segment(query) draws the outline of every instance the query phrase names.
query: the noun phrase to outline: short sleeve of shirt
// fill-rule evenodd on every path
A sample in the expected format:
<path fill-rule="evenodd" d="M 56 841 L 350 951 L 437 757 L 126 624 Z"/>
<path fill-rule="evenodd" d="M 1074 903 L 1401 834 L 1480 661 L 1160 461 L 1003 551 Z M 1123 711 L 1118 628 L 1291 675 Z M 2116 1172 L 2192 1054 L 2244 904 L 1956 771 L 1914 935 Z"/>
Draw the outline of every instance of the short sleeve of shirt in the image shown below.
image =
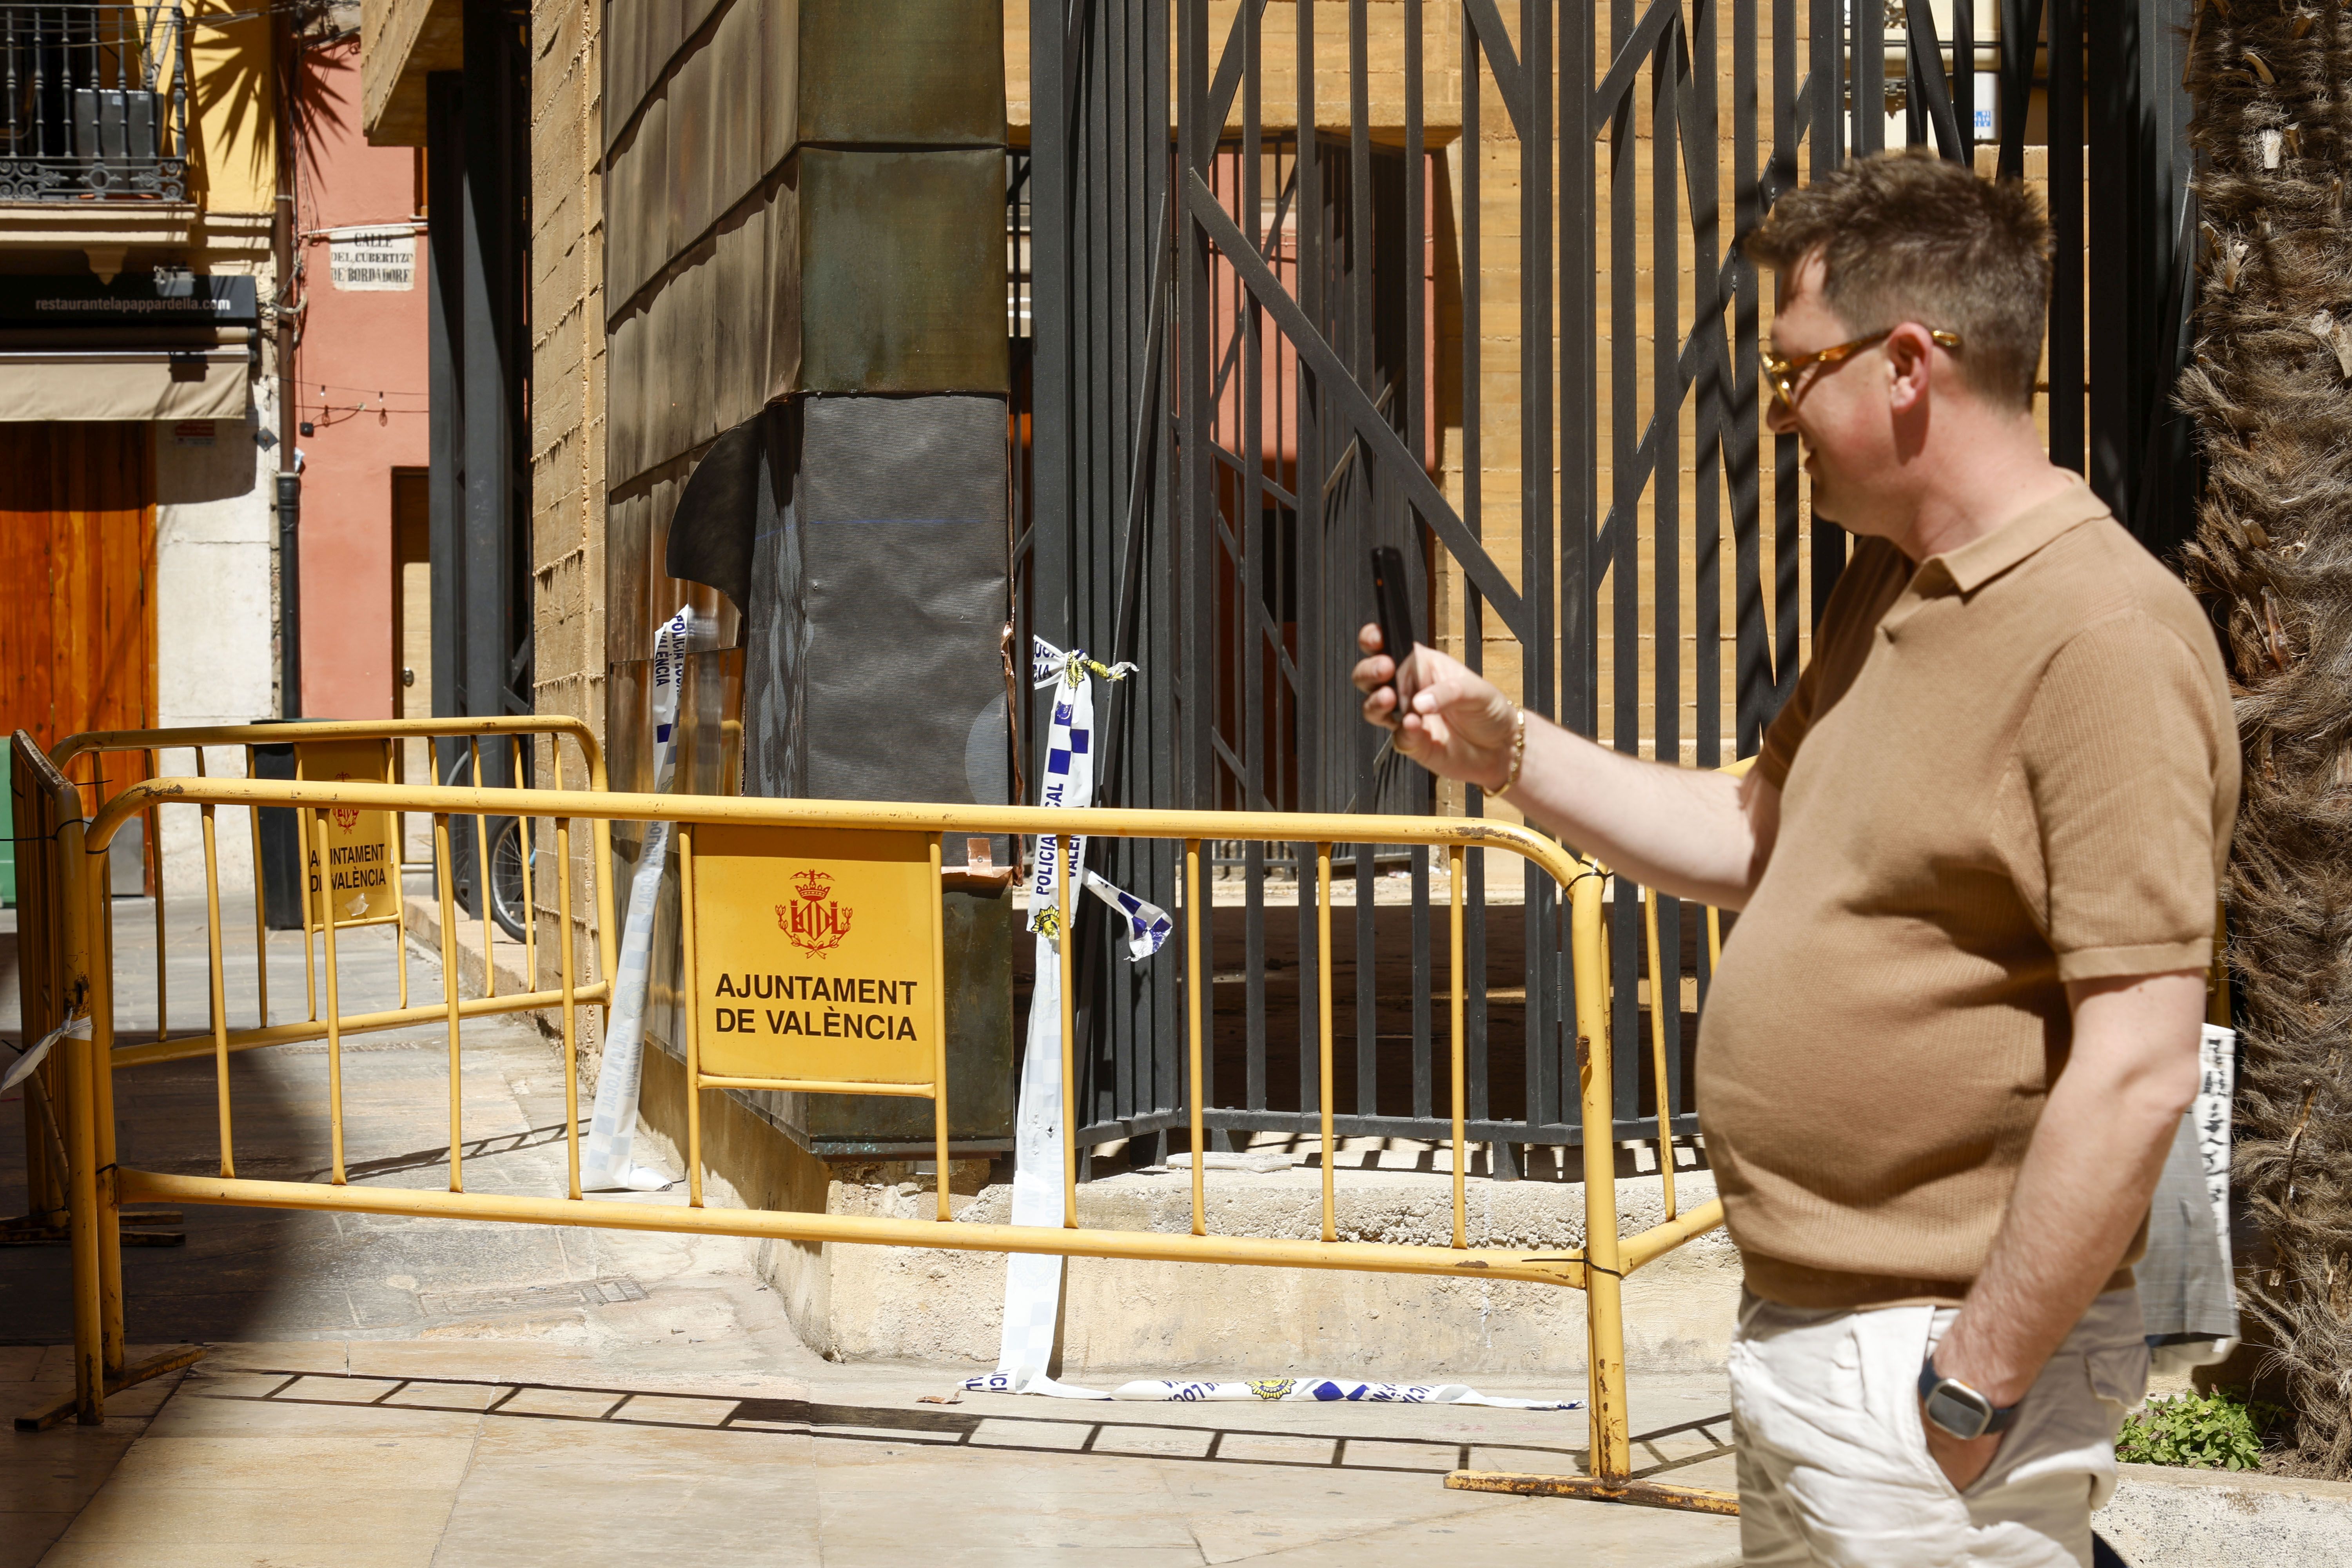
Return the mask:
<path fill-rule="evenodd" d="M 2204 968 L 2209 961 L 2217 888 L 2217 836 L 2235 791 L 2235 753 L 2222 755 L 2210 679 L 2176 631 L 2142 612 L 2129 611 L 2101 620 L 2071 637 L 2047 666 L 2021 731 L 2019 750 L 2046 881 L 2045 928 L 2064 982 Z"/>

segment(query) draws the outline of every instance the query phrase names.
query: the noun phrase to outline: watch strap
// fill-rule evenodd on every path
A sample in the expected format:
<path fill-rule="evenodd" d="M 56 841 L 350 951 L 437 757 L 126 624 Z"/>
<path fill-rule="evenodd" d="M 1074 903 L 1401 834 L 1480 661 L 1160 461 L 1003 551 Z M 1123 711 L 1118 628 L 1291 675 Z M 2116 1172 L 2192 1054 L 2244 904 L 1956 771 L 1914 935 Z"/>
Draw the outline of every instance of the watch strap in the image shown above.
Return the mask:
<path fill-rule="evenodd" d="M 1946 1378 L 1937 1371 L 1931 1352 L 1923 1362 L 1917 1387 L 1919 1396 L 1923 1403 L 1930 1399 L 1939 1387 L 1948 1382 L 1956 1388 L 1961 1389 L 1986 1404 L 1990 1413 L 1983 1435 L 1989 1436 L 2003 1432 L 2013 1423 L 2022 1401 L 2005 1406 L 1991 1406 L 1990 1400 L 1968 1384 Z"/>

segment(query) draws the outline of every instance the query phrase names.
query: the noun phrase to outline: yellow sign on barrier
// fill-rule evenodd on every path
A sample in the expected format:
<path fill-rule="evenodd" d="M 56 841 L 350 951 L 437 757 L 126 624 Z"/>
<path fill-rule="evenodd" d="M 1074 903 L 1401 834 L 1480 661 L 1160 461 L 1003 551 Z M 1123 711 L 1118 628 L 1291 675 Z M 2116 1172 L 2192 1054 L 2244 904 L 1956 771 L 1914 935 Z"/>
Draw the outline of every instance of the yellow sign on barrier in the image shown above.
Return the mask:
<path fill-rule="evenodd" d="M 903 833 L 704 825 L 690 829 L 695 947 L 694 984 L 701 1072 L 713 1077 L 811 1082 L 932 1085 L 944 1000 L 937 991 L 941 911 L 940 880 L 927 837 Z"/>
<path fill-rule="evenodd" d="M 313 922 L 323 924 L 330 915 L 340 924 L 390 918 L 400 913 L 399 852 L 394 812 L 339 805 L 325 813 L 327 874 L 322 879 L 318 836 L 309 823 L 304 825 Z M 297 747 L 300 776 L 307 781 L 388 784 L 390 749 L 381 739 L 307 741 Z"/>

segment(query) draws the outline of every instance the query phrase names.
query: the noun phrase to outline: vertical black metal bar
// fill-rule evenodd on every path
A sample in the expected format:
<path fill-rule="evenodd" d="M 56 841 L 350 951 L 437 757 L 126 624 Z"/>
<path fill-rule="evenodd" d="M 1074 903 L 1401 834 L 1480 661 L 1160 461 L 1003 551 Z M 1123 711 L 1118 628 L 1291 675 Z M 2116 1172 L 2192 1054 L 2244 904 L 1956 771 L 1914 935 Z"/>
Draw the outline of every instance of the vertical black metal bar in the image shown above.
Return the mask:
<path fill-rule="evenodd" d="M 2145 307 L 2168 276 L 2168 226 L 2134 223 L 2139 181 L 2147 162 L 2142 124 L 2154 131 L 2155 115 L 2138 113 L 2139 82 L 2136 0 L 2087 0 L 2085 94 L 2087 233 L 2097 250 L 2128 236 L 2137 243 L 2102 273 L 2106 286 L 2086 292 L 2089 412 L 2086 474 L 2093 489 L 2121 519 L 2133 517 L 2136 380 L 2135 348 L 2151 346 L 2158 321 Z M 2072 279 L 2081 271 L 2076 253 L 2054 249 L 2059 275 Z M 2150 355 L 2143 372 L 2152 381 L 2158 375 L 2158 356 Z"/>
<path fill-rule="evenodd" d="M 1763 729 L 1793 690 L 1798 673 L 1801 612 L 1801 560 L 1803 552 L 1797 440 L 1791 434 L 1774 436 L 1774 527 L 1772 693 L 1759 714 L 1755 744 L 1759 746 Z M 1769 189 L 1762 193 L 1759 208 L 1766 211 L 1778 194 L 1797 184 L 1800 139 L 1807 131 L 1798 123 L 1799 96 L 1796 33 L 1797 0 L 1773 0 L 1773 161 Z M 1809 34 L 1815 175 L 1824 171 L 1819 137 L 1833 136 L 1838 117 L 1822 107 L 1833 94 L 1834 52 L 1824 49 L 1818 30 Z M 1759 370 L 1752 355 L 1741 370 L 1754 385 Z M 1814 0 L 1808 19 L 1817 26 L 1823 6 Z M 1753 395 L 1760 405 L 1765 395 L 1759 384 Z M 1760 292 L 1761 279 L 1751 284 Z"/>
<path fill-rule="evenodd" d="M 519 328 L 521 236 L 512 180 L 516 170 L 511 20 L 499 8 L 476 5 L 466 9 L 462 293 L 465 461 L 464 692 L 469 714 L 499 717 L 509 711 L 509 661 L 515 650 L 514 568 L 518 506 L 516 458 L 524 346 Z M 504 749 L 495 749 L 482 773 L 482 782 L 494 787 L 509 782 Z"/>
<path fill-rule="evenodd" d="M 1241 397 L 1245 489 L 1236 536 L 1242 546 L 1238 575 L 1241 590 L 1234 618 L 1241 631 L 1243 809 L 1272 810 L 1267 795 L 1268 714 L 1265 702 L 1265 624 L 1279 617 L 1267 615 L 1269 546 L 1278 549 L 1281 530 L 1267 528 L 1262 398 L 1265 382 L 1262 312 L 1254 302 L 1246 302 L 1242 316 L 1245 357 Z M 1263 843 L 1251 839 L 1244 855 L 1244 1103 L 1252 1110 L 1265 1109 L 1265 858 Z M 1280 235 L 1265 233 L 1260 171 L 1264 158 L 1261 10 L 1246 3 L 1242 9 L 1243 46 L 1242 230 L 1261 253 L 1280 254 Z"/>
<path fill-rule="evenodd" d="M 1843 0 L 1811 0 L 1813 111 L 1811 172 L 1816 180 L 1839 166 L 1844 153 L 1845 102 L 1852 98 L 1858 133 L 1866 93 L 1876 93 L 1875 108 L 1883 112 L 1883 13 L 1866 2 L 1856 9 L 1852 92 L 1842 88 L 1847 81 Z M 1811 519 L 1811 613 L 1807 625 L 1817 624 L 1844 563 L 1846 548 L 1843 530 L 1814 514 Z M 1790 626 L 1778 653 L 1783 691 L 1793 689 L 1797 635 Z M 1858 154 L 1876 150 L 1879 137 L 1866 143 L 1856 138 Z M 1864 60 L 1866 24 L 1868 49 L 1880 51 Z M 1884 113 L 1874 123 L 1882 129 Z"/>
<path fill-rule="evenodd" d="M 1321 609 L 1324 515 L 1319 484 L 1326 466 L 1320 404 L 1303 355 L 1295 354 L 1298 428 L 1292 489 L 1297 504 L 1293 552 L 1301 686 L 1294 697 L 1300 796 L 1294 808 L 1319 809 L 1327 805 L 1321 729 L 1323 694 L 1311 684 L 1319 667 L 1314 654 L 1324 627 Z M 1298 302 L 1310 322 L 1324 323 L 1325 201 L 1317 130 L 1314 5 L 1296 6 L 1295 79 L 1297 95 L 1294 222 L 1297 237 L 1296 281 Z M 1299 1108 L 1307 1112 L 1319 1108 L 1318 1060 L 1322 1037 L 1313 983 L 1318 959 L 1312 843 L 1292 846 L 1298 925 L 1297 1014 Z"/>
<path fill-rule="evenodd" d="M 2084 464 L 2084 351 L 2083 0 L 2050 0 L 2048 117 L 2049 202 L 2053 264 L 2048 358 L 2049 388 L 2048 421 L 2050 458 L 2053 464 L 2081 471 Z"/>
<path fill-rule="evenodd" d="M 1691 47 L 1675 55 L 1701 134 L 1682 151 L 1687 162 L 1694 300 L 1706 317 L 1694 325 L 1714 350 L 1702 354 L 1694 390 L 1693 657 L 1695 760 L 1701 768 L 1719 765 L 1722 735 L 1720 470 L 1725 383 L 1722 279 L 1719 275 L 1720 235 L 1717 76 L 1719 0 L 1690 0 Z"/>
<path fill-rule="evenodd" d="M 2024 138 L 2034 77 L 2038 40 L 2042 24 L 2042 0 L 1999 0 L 2000 19 L 1999 33 L 2000 74 L 1997 177 L 2003 180 L 2022 179 Z"/>
<path fill-rule="evenodd" d="M 1636 468 L 1638 417 L 1637 186 L 1634 84 L 1629 81 L 1622 96 L 1610 106 L 1612 354 L 1611 416 L 1614 521 L 1610 571 L 1612 605 L 1612 746 L 1628 756 L 1639 753 L 1642 728 L 1640 584 L 1638 508 L 1643 479 Z M 1617 1044 L 1615 1077 L 1623 1080 L 1626 1053 L 1639 1035 L 1638 982 L 1642 936 L 1638 904 L 1624 879 L 1615 880 L 1609 910 L 1611 985 L 1613 991 L 1609 1032 Z M 1635 23 L 1631 0 L 1612 0 L 1612 55 L 1626 47 Z M 1651 472 L 1661 471 L 1679 460 L 1673 446 L 1661 442 Z M 1671 375 L 1657 387 L 1662 419 L 1667 414 L 1663 402 L 1674 379 Z M 1612 1117 L 1623 1121 L 1622 1104 L 1612 1108 Z"/>
<path fill-rule="evenodd" d="M 433 711 L 436 717 L 466 714 L 465 616 L 462 612 L 465 561 L 464 421 L 463 224 L 455 218 L 464 200 L 463 79 L 457 72 L 433 72 L 426 77 L 427 206 L 443 219 L 431 225 L 426 237 L 427 268 L 429 599 Z M 446 781 L 460 754 L 456 741 L 435 742 L 434 783 Z M 450 834 L 453 879 L 470 860 L 458 853 L 467 836 Z"/>
<path fill-rule="evenodd" d="M 1759 80 L 1757 0 L 1733 0 L 1733 219 L 1735 244 L 1725 271 L 1733 310 L 1730 402 L 1723 432 L 1734 535 L 1734 669 L 1735 755 L 1746 756 L 1757 750 L 1770 700 L 1771 671 L 1761 579 L 1759 447 L 1757 404 L 1758 358 L 1760 349 L 1760 303 L 1757 270 L 1738 250 L 1738 243 L 1760 222 L 1763 202 L 1758 161 Z M 1790 49 L 1794 40 L 1784 36 L 1775 39 L 1776 62 Z M 1777 103 L 1773 127 L 1777 144 L 1781 122 Z"/>
<path fill-rule="evenodd" d="M 1181 564 L 1181 619 L 1187 628 L 1178 702 L 1183 721 L 1180 749 L 1183 756 L 1182 803 L 1196 809 L 1214 806 L 1215 618 L 1220 545 L 1213 383 L 1216 313 L 1212 306 L 1216 266 L 1207 237 L 1188 215 L 1180 222 L 1179 264 L 1182 334 L 1180 457 L 1182 494 L 1177 535 Z M 1204 108 L 1210 78 L 1207 6 L 1201 2 L 1179 5 L 1178 62 L 1180 89 L 1176 142 L 1179 175 L 1189 187 L 1194 176 L 1212 177 L 1223 128 Z M 1149 81 L 1139 83 L 1139 92 L 1150 92 Z"/>
<path fill-rule="evenodd" d="M 1651 142 L 1653 415 L 1656 458 L 1652 472 L 1653 640 L 1652 755 L 1671 766 L 1680 763 L 1681 410 L 1684 391 L 1679 368 L 1678 245 L 1676 130 L 1679 121 L 1678 36 L 1670 28 L 1652 51 L 1651 74 L 1653 138 Z M 1667 998 L 1678 994 L 1669 952 L 1675 901 L 1651 890 L 1659 926 L 1661 967 L 1651 974 L 1650 1029 L 1671 1040 Z M 1621 1127 L 1637 1121 L 1642 1043 L 1638 1028 L 1614 1032 L 1615 1119 Z M 1636 513 L 1621 513 L 1621 528 Z M 1621 878 L 1618 886 L 1623 902 L 1627 886 Z"/>
<path fill-rule="evenodd" d="M 1559 619 L 1560 698 L 1557 716 L 1563 724 L 1591 737 L 1598 731 L 1597 529 L 1597 366 L 1594 340 L 1597 306 L 1594 245 L 1592 100 L 1594 7 L 1563 7 L 1559 48 L 1560 83 L 1559 230 L 1560 291 L 1559 408 L 1560 495 L 1559 509 Z"/>
<path fill-rule="evenodd" d="M 1369 87 L 1368 0 L 1349 0 L 1348 45 L 1349 120 L 1347 203 L 1339 256 L 1345 269 L 1346 311 L 1341 343 L 1353 377 L 1377 403 L 1382 394 L 1377 361 L 1375 324 L 1377 253 Z M 1367 548 L 1381 538 L 1378 525 L 1381 486 L 1369 447 L 1349 432 L 1357 458 L 1339 494 L 1346 511 L 1331 579 L 1334 601 L 1342 599 L 1347 585 L 1365 581 Z M 1374 744 L 1370 731 L 1349 716 L 1340 680 L 1335 678 L 1327 686 L 1331 720 L 1348 737 L 1339 752 L 1348 759 L 1348 799 L 1375 810 Z M 1347 661 L 1346 632 L 1354 614 L 1334 604 L 1333 645 L 1318 650 L 1336 665 Z M 1357 930 L 1362 931 L 1371 917 L 1360 908 Z M 1362 858 L 1369 847 L 1359 847 L 1360 885 Z"/>
<path fill-rule="evenodd" d="M 1482 316 L 1481 175 L 1485 148 L 1480 130 L 1480 106 L 1485 79 L 1481 47 L 1471 12 L 1463 7 L 1459 48 L 1462 97 L 1461 178 L 1459 187 L 1461 281 L 1461 402 L 1463 520 L 1474 538 L 1483 538 L 1482 438 L 1481 427 Z M 1484 1121 L 1489 1114 L 1485 851 L 1475 849 L 1465 857 L 1467 876 L 1465 955 L 1467 981 L 1465 1014 L 1467 1116 Z M 1463 661 L 1474 673 L 1484 670 L 1482 596 L 1464 579 Z M 1465 813 L 1485 816 L 1484 791 L 1465 788 Z"/>
<path fill-rule="evenodd" d="M 1865 2 L 1851 5 L 1850 99 L 1853 125 L 1850 143 L 1856 157 L 1867 157 L 1885 150 L 1885 11 L 1882 5 Z"/>
<path fill-rule="evenodd" d="M 1522 701 L 1530 710 L 1547 715 L 1553 710 L 1552 561 L 1551 382 L 1551 73 L 1549 69 L 1550 5 L 1544 0 L 1521 0 L 1520 37 L 1527 114 L 1519 163 L 1521 195 L 1521 279 L 1534 283 L 1521 288 L 1521 576 L 1531 635 L 1522 647 Z M 1549 1116 L 1558 1050 L 1555 1034 L 1556 952 L 1548 877 L 1523 866 L 1526 1102 L 1522 1115 L 1530 1132 Z M 1496 1176 L 1517 1177 L 1517 1152 L 1507 1140 L 1495 1144 Z"/>
<path fill-rule="evenodd" d="M 1430 395 L 1424 339 L 1427 329 L 1424 294 L 1432 277 L 1423 95 L 1423 52 L 1422 0 L 1404 0 L 1404 233 L 1406 349 L 1404 367 L 1406 444 L 1415 461 L 1427 466 L 1429 451 L 1427 422 Z M 1411 853 L 1411 922 L 1412 1009 L 1412 1116 L 1424 1119 L 1432 1114 L 1432 1012 L 1433 976 L 1431 945 L 1429 858 L 1426 847 L 1415 847 Z M 1410 531 L 1414 555 L 1427 559 L 1429 547 L 1426 530 L 1417 526 Z M 1439 622 L 1434 591 L 1426 595 L 1427 623 L 1433 628 Z"/>
<path fill-rule="evenodd" d="M 1974 59 L 1975 41 L 1973 0 L 1951 0 L 1952 16 L 1950 92 L 1965 160 L 1973 169 L 1976 141 L 1976 83 Z"/>
<path fill-rule="evenodd" d="M 1429 398 L 1424 347 L 1426 284 L 1430 275 L 1423 91 L 1423 52 L 1422 0 L 1405 0 L 1403 8 L 1404 98 L 1404 184 L 1405 342 L 1404 387 L 1409 395 L 1403 428 L 1407 447 L 1418 462 L 1428 462 L 1427 416 Z M 1420 544 L 1423 534 L 1416 530 L 1415 543 Z"/>
<path fill-rule="evenodd" d="M 1075 541 L 1072 536 L 1074 313 L 1070 285 L 1073 226 L 1072 107 L 1066 99 L 1066 31 L 1057 25 L 1030 29 L 1033 100 L 1030 177 L 1031 236 L 1031 523 L 1029 624 L 1034 634 L 1066 649 L 1078 640 L 1072 589 Z M 1050 693 L 1030 693 L 1022 729 L 1026 777 L 1042 778 Z"/>

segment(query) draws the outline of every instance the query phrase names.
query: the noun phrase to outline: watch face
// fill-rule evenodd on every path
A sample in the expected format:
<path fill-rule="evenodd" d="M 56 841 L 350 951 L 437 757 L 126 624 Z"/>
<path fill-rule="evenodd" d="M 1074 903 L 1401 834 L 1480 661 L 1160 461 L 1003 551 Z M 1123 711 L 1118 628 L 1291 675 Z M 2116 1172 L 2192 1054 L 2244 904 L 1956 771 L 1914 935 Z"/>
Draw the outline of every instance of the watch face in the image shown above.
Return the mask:
<path fill-rule="evenodd" d="M 1970 1440 L 1983 1435 L 1991 1418 L 1991 1409 L 1979 1398 L 1971 1398 L 1969 1392 L 1948 1383 L 1937 1386 L 1925 1402 L 1926 1414 L 1936 1425 L 1956 1436 Z"/>

